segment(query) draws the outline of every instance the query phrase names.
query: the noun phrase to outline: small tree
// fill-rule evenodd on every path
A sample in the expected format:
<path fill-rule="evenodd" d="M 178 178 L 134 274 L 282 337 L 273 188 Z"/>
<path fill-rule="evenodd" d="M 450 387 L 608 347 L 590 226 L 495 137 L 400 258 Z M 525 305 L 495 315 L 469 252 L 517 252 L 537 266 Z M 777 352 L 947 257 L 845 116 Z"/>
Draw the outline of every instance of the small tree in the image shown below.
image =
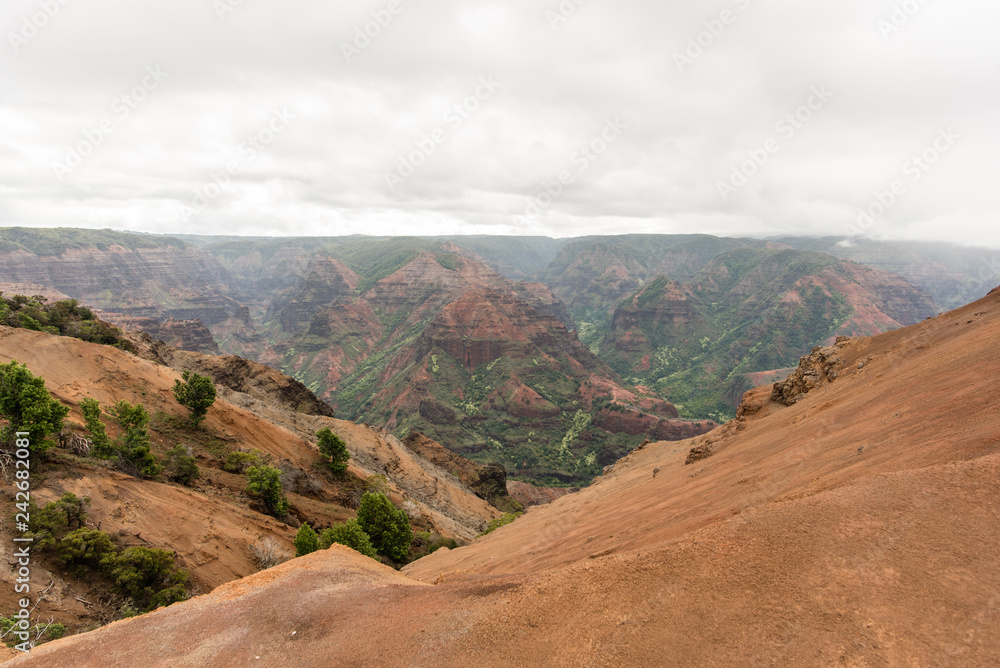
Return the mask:
<path fill-rule="evenodd" d="M 0 365 L 0 417 L 7 420 L 8 424 L 0 428 L 0 441 L 5 445 L 13 445 L 16 438 L 16 432 L 27 432 L 30 444 L 29 449 L 33 456 L 42 453 L 53 444 L 49 436 L 61 432 L 63 425 L 63 419 L 68 413 L 68 409 L 50 396 L 43 379 L 33 376 L 25 365 L 18 365 L 15 360 L 7 364 Z"/>
<path fill-rule="evenodd" d="M 191 486 L 200 476 L 200 472 L 195 458 L 191 453 L 188 447 L 182 445 L 178 445 L 166 453 L 166 474 L 168 479 L 186 486 Z"/>
<path fill-rule="evenodd" d="M 104 458 L 111 456 L 114 451 L 111 441 L 107 435 L 105 426 L 100 418 L 101 414 L 101 410 L 99 402 L 92 398 L 87 397 L 81 401 L 80 406 L 87 428 L 91 435 L 91 440 L 94 446 L 93 452 L 96 456 Z"/>
<path fill-rule="evenodd" d="M 318 449 L 323 454 L 327 464 L 334 473 L 342 473 L 346 471 L 350 456 L 343 440 L 328 428 L 324 428 L 316 433 L 318 440 Z"/>
<path fill-rule="evenodd" d="M 246 490 L 250 495 L 261 500 L 269 513 L 278 518 L 284 517 L 287 513 L 289 508 L 289 502 L 283 493 L 283 489 L 280 480 L 280 471 L 270 466 L 263 465 L 259 466 L 253 466 L 247 469 L 248 484 Z"/>
<path fill-rule="evenodd" d="M 187 407 L 190 412 L 190 418 L 195 425 L 199 425 L 206 417 L 208 408 L 214 403 L 216 396 L 216 389 L 210 378 L 185 370 L 182 375 L 183 381 L 175 380 L 173 392 L 178 403 Z"/>
<path fill-rule="evenodd" d="M 98 571 L 112 564 L 117 551 L 110 535 L 102 531 L 89 528 L 80 528 L 66 535 L 59 543 L 57 551 L 59 558 L 67 567 L 75 566 L 79 572 L 89 569 Z"/>
<path fill-rule="evenodd" d="M 187 598 L 184 586 L 188 578 L 188 571 L 174 568 L 175 556 L 172 552 L 140 546 L 130 547 L 111 559 L 104 559 L 105 566 L 120 592 L 130 597 L 140 606 L 148 610 Z"/>
<path fill-rule="evenodd" d="M 407 516 L 403 511 L 396 509 L 384 494 L 374 494 L 369 492 L 363 496 L 357 515 L 358 524 L 369 537 L 372 545 L 378 552 L 398 562 L 404 562 L 407 556 L 412 538 L 412 533 Z"/>
<path fill-rule="evenodd" d="M 293 542 L 296 549 L 296 557 L 300 557 L 319 550 L 319 543 L 317 534 L 308 523 L 303 523 L 296 536 Z"/>
<path fill-rule="evenodd" d="M 135 466 L 144 477 L 155 477 L 161 472 L 161 468 L 150 451 L 149 436 L 147 429 L 149 418 L 148 413 L 142 404 L 131 404 L 123 400 L 115 404 L 108 412 L 119 424 L 123 431 L 117 443 L 120 454 Z"/>
<path fill-rule="evenodd" d="M 86 506 L 92 502 L 89 497 L 78 498 L 72 492 L 67 492 L 56 501 L 51 502 L 39 509 L 35 504 L 34 498 L 29 501 L 29 529 L 34 539 L 34 548 L 40 550 L 56 545 L 58 541 L 67 530 L 78 528 L 83 528 L 87 515 Z"/>
<path fill-rule="evenodd" d="M 376 558 L 377 554 L 370 541 L 368 534 L 361 528 L 356 519 L 350 519 L 346 523 L 338 524 L 323 531 L 319 537 L 319 549 L 327 549 L 334 543 L 344 545 L 368 557 Z"/>
<path fill-rule="evenodd" d="M 223 464 L 223 470 L 232 473 L 241 474 L 245 473 L 248 468 L 266 463 L 264 453 L 254 450 L 250 452 L 235 451 L 228 454 Z"/>

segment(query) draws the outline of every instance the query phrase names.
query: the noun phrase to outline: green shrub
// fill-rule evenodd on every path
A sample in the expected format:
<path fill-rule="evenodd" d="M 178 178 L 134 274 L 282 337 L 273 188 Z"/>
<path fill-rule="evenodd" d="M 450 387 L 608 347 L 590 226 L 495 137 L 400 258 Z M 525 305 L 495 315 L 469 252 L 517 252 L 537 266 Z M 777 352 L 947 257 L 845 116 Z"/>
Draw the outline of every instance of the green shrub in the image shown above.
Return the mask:
<path fill-rule="evenodd" d="M 39 642 L 43 642 L 42 635 L 48 641 L 55 640 L 65 635 L 67 629 L 63 624 L 56 622 L 43 623 L 39 621 L 27 629 L 31 639 L 28 641 L 29 647 L 35 647 Z M 4 640 L 9 647 L 14 647 L 19 644 L 18 639 L 11 637 L 10 633 L 14 628 L 19 626 L 20 621 L 15 616 L 9 617 L 0 617 L 0 638 Z"/>
<path fill-rule="evenodd" d="M 517 512 L 515 513 L 505 513 L 499 518 L 495 518 L 489 522 L 486 529 L 481 533 L 477 537 L 486 535 L 501 527 L 511 523 L 523 514 L 522 512 Z"/>
<path fill-rule="evenodd" d="M 319 543 L 317 534 L 308 523 L 303 523 L 296 535 L 293 543 L 296 549 L 296 557 L 300 557 L 319 550 Z"/>
<path fill-rule="evenodd" d="M 378 494 L 388 495 L 390 490 L 388 479 L 382 475 L 371 475 L 365 481 L 365 488 L 367 492 Z"/>
<path fill-rule="evenodd" d="M 229 453 L 223 465 L 224 470 L 231 473 L 242 474 L 246 472 L 250 467 L 259 466 L 264 463 L 262 453 L 257 451 L 249 452 L 236 451 Z"/>
<path fill-rule="evenodd" d="M 80 528 L 68 534 L 60 540 L 57 551 L 60 560 L 68 567 L 76 567 L 78 571 L 84 569 L 101 570 L 107 568 L 112 564 L 116 553 L 116 547 L 110 535 L 103 531 L 87 528 Z"/>
<path fill-rule="evenodd" d="M 396 509 L 384 494 L 376 494 L 368 492 L 363 496 L 357 515 L 358 524 L 369 537 L 372 545 L 376 551 L 398 562 L 405 561 L 412 538 L 412 533 L 407 516 L 403 511 Z"/>
<path fill-rule="evenodd" d="M 49 640 L 57 640 L 65 635 L 67 629 L 65 625 L 57 622 L 54 622 L 47 625 L 45 634 Z"/>
<path fill-rule="evenodd" d="M 80 307 L 75 300 L 64 300 L 48 304 L 43 296 L 32 296 L 16 295 L 10 298 L 0 297 L 0 323 L 56 335 L 70 336 L 91 342 L 116 346 L 134 353 L 135 347 L 123 338 L 119 329 L 107 323 L 95 320 L 93 312 L 84 307 Z"/>
<path fill-rule="evenodd" d="M 108 412 L 119 423 L 123 431 L 117 442 L 118 450 L 122 457 L 136 467 L 142 476 L 151 478 L 157 476 L 162 470 L 150 450 L 148 429 L 149 417 L 148 413 L 142 404 L 131 404 L 123 400 L 116 403 Z"/>
<path fill-rule="evenodd" d="M 18 325 L 22 328 L 34 331 L 42 331 L 42 326 L 38 320 L 23 312 L 18 314 Z"/>
<path fill-rule="evenodd" d="M 67 492 L 59 500 L 46 504 L 43 508 L 38 508 L 32 499 L 28 506 L 30 515 L 29 530 L 34 538 L 34 548 L 40 550 L 55 546 L 67 530 L 75 528 L 82 528 L 87 515 L 85 506 L 90 504 L 90 497 L 77 498 L 74 494 Z"/>
<path fill-rule="evenodd" d="M 327 549 L 335 543 L 347 546 L 365 556 L 376 559 L 377 555 L 368 535 L 361 527 L 356 519 L 350 519 L 346 523 L 338 524 L 321 532 L 319 539 L 319 549 Z"/>
<path fill-rule="evenodd" d="M 425 531 L 416 533 L 410 547 L 410 559 L 415 560 L 432 553 L 443 547 L 454 549 L 458 547 L 457 541 L 452 538 L 446 538 L 436 533 Z"/>
<path fill-rule="evenodd" d="M 89 342 L 107 345 L 114 345 L 122 343 L 121 336 L 121 331 L 117 328 L 102 321 L 96 320 L 81 322 L 78 327 L 76 337 Z"/>
<path fill-rule="evenodd" d="M 328 428 L 324 428 L 316 433 L 318 440 L 318 448 L 330 469 L 335 473 L 341 473 L 346 472 L 350 456 L 343 440 Z"/>
<path fill-rule="evenodd" d="M 260 499 L 269 513 L 278 518 L 283 517 L 288 513 L 289 503 L 283 493 L 283 489 L 280 480 L 280 472 L 275 468 L 264 465 L 250 467 L 247 471 L 248 484 L 246 489 L 247 493 L 256 498 Z"/>
<path fill-rule="evenodd" d="M 134 546 L 126 549 L 112 560 L 107 560 L 109 573 L 120 593 L 131 598 L 141 608 L 149 610 L 187 598 L 184 586 L 188 578 L 187 571 L 175 568 L 175 554 L 168 551 L 140 546 Z"/>
<path fill-rule="evenodd" d="M 0 428 L 0 441 L 8 447 L 14 445 L 16 438 L 16 432 L 28 432 L 29 450 L 33 457 L 43 452 L 53 445 L 50 435 L 59 433 L 63 426 L 63 420 L 68 413 L 68 409 L 50 396 L 46 389 L 44 380 L 31 374 L 25 365 L 18 365 L 16 361 L 0 365 L 0 417 L 7 420 L 8 424 Z"/>
<path fill-rule="evenodd" d="M 189 409 L 192 422 L 198 426 L 206 417 L 208 408 L 213 404 L 216 398 L 216 389 L 210 378 L 185 370 L 182 375 L 183 382 L 179 380 L 175 380 L 173 392 L 177 402 Z"/>
<path fill-rule="evenodd" d="M 195 459 L 188 448 L 183 445 L 178 445 L 166 453 L 166 461 L 165 470 L 167 478 L 172 481 L 177 482 L 186 486 L 191 486 L 200 476 L 200 472 Z"/>
<path fill-rule="evenodd" d="M 95 399 L 87 397 L 80 402 L 80 407 L 94 447 L 93 452 L 96 456 L 104 458 L 110 457 L 114 451 L 112 443 L 107 435 L 105 426 L 100 418 L 101 414 L 100 404 Z"/>

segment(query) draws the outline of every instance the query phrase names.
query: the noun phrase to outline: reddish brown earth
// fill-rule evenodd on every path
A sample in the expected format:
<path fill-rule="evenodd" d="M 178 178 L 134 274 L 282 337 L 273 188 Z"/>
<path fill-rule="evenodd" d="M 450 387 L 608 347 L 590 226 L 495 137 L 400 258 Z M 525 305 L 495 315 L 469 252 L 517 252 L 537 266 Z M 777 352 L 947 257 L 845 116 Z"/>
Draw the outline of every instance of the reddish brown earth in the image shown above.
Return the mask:
<path fill-rule="evenodd" d="M 296 382 L 268 368 L 236 357 L 217 357 L 173 350 L 139 336 L 140 349 L 157 361 L 140 358 L 113 347 L 21 329 L 0 327 L 0 363 L 16 360 L 44 379 L 51 394 L 70 409 L 67 430 L 84 434 L 78 402 L 90 395 L 105 407 L 119 400 L 142 403 L 153 417 L 150 429 L 153 452 L 159 456 L 182 439 L 190 439 L 185 410 L 174 401 L 171 388 L 183 367 L 214 376 L 219 394 L 193 447 L 202 475 L 192 488 L 129 477 L 96 460 L 77 457 L 60 448 L 53 449 L 55 459 L 33 475 L 31 495 L 41 506 L 68 492 L 92 498 L 87 524 L 118 536 L 123 546 L 142 545 L 176 551 L 179 566 L 190 570 L 193 593 L 201 593 L 257 571 L 248 548 L 262 538 L 272 537 L 289 552 L 298 521 L 306 521 L 318 528 L 353 517 L 355 512 L 339 483 L 320 471 L 314 433 L 327 426 L 344 439 L 351 455 L 350 472 L 356 479 L 378 474 L 388 478 L 391 498 L 408 512 L 417 530 L 429 530 L 460 540 L 471 540 L 500 512 L 462 486 L 446 472 L 415 455 L 391 435 L 369 427 L 333 419 L 330 410 Z M 321 489 L 285 488 L 291 504 L 292 525 L 259 513 L 245 493 L 246 477 L 222 471 L 220 455 L 238 448 L 271 454 L 275 466 L 299 469 Z M 38 611 L 77 632 L 102 621 L 107 612 L 90 583 L 69 578 L 48 560 L 38 557 L 33 563 L 33 583 L 55 583 Z M 0 611 L 14 610 L 13 574 L 0 575 Z M 13 560 L 12 525 L 4 523 L 0 560 Z M 13 505 L 13 486 L 7 485 L 1 502 Z M 109 433 L 114 437 L 118 428 L 108 419 Z"/>
<path fill-rule="evenodd" d="M 772 403 L 766 386 L 748 393 L 741 418 L 693 441 L 652 443 L 629 455 L 590 488 L 529 511 L 525 516 L 464 548 L 437 552 L 396 573 L 344 549 L 323 551 L 217 589 L 211 594 L 83 635 L 50 643 L 6 665 L 132 666 L 137 664 L 181 666 L 322 665 L 569 666 L 690 665 L 996 666 L 1000 661 L 1000 388 L 995 381 L 1000 371 L 1000 289 L 979 302 L 917 325 L 840 346 L 836 380 L 825 379 L 790 408 Z M 712 444 L 712 457 L 685 466 L 689 448 Z"/>
<path fill-rule="evenodd" d="M 577 491 L 581 488 L 555 487 L 540 487 L 525 482 L 509 480 L 507 484 L 508 493 L 526 508 L 533 506 L 547 504 L 570 493 Z"/>

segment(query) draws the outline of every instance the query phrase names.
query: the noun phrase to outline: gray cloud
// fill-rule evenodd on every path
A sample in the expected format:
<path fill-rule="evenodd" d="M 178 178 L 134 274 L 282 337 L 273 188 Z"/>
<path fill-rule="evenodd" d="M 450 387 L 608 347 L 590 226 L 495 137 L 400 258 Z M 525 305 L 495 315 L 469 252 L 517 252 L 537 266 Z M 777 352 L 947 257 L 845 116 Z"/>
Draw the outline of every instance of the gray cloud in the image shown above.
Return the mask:
<path fill-rule="evenodd" d="M 805 3 L 788 0 L 722 0 L 708 4 L 537 0 L 364 1 L 346 7 L 322 1 L 186 0 L 164 3 L 119 0 L 8 0 L 0 11 L 6 44 L 0 50 L 0 225 L 113 227 L 155 232 L 261 234 L 440 233 L 539 233 L 562 236 L 594 233 L 699 231 L 724 234 L 846 233 L 1000 246 L 993 186 L 997 177 L 1000 49 L 992 32 L 1000 7 L 986 0 L 940 3 L 894 0 Z M 906 170 L 948 128 L 960 137 L 923 170 Z M 882 215 L 858 219 L 861 212 L 899 183 L 903 186 Z M 818 85 L 833 95 L 789 125 Z M 69 173 L 53 166 L 69 162 L 71 151 L 88 152 Z M 614 118 L 625 128 L 610 142 L 600 136 Z M 287 118 L 280 131 L 267 131 L 276 111 Z M 169 73 L 151 87 L 148 67 Z M 485 95 L 482 78 L 499 84 Z"/>

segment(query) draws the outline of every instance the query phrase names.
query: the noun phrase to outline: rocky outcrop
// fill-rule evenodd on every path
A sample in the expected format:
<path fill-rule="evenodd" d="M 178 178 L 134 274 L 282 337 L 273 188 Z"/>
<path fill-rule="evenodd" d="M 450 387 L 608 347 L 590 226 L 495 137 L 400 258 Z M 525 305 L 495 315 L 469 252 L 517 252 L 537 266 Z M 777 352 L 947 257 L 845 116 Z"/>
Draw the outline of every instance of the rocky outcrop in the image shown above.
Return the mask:
<path fill-rule="evenodd" d="M 293 412 L 319 416 L 334 417 L 334 410 L 300 382 L 267 366 L 237 356 L 217 356 L 175 349 L 143 332 L 127 331 L 123 336 L 135 346 L 140 357 L 183 371 L 192 371 L 209 377 L 218 385 L 246 396 L 252 400 L 271 405 Z"/>
<path fill-rule="evenodd" d="M 536 282 L 535 283 L 519 282 L 514 284 L 514 291 L 527 303 L 540 314 L 555 318 L 568 328 L 574 328 L 575 324 L 566 306 L 545 284 Z"/>
<path fill-rule="evenodd" d="M 472 290 L 462 294 L 457 300 L 445 306 L 424 331 L 417 343 L 417 357 L 423 357 L 437 347 L 459 361 L 470 371 L 502 357 L 521 361 L 536 353 L 558 354 L 573 351 L 588 362 L 593 356 L 570 336 L 564 325 L 553 317 L 541 314 L 512 293 L 495 290 Z"/>
<path fill-rule="evenodd" d="M 773 401 L 790 406 L 801 400 L 808 393 L 821 385 L 835 381 L 839 376 L 838 367 L 844 362 L 840 354 L 840 348 L 847 343 L 848 339 L 842 339 L 837 345 L 829 347 L 815 347 L 810 354 L 801 358 L 798 368 L 787 378 L 774 384 L 771 396 Z"/>
<path fill-rule="evenodd" d="M 324 311 L 333 304 L 349 299 L 361 279 L 358 275 L 337 259 L 326 256 L 318 256 L 311 260 L 302 277 L 297 283 L 271 302 L 266 317 L 267 322 L 278 322 L 284 331 L 294 333 L 310 328 L 317 314 Z M 318 331 L 317 335 L 327 335 L 330 331 Z"/>

